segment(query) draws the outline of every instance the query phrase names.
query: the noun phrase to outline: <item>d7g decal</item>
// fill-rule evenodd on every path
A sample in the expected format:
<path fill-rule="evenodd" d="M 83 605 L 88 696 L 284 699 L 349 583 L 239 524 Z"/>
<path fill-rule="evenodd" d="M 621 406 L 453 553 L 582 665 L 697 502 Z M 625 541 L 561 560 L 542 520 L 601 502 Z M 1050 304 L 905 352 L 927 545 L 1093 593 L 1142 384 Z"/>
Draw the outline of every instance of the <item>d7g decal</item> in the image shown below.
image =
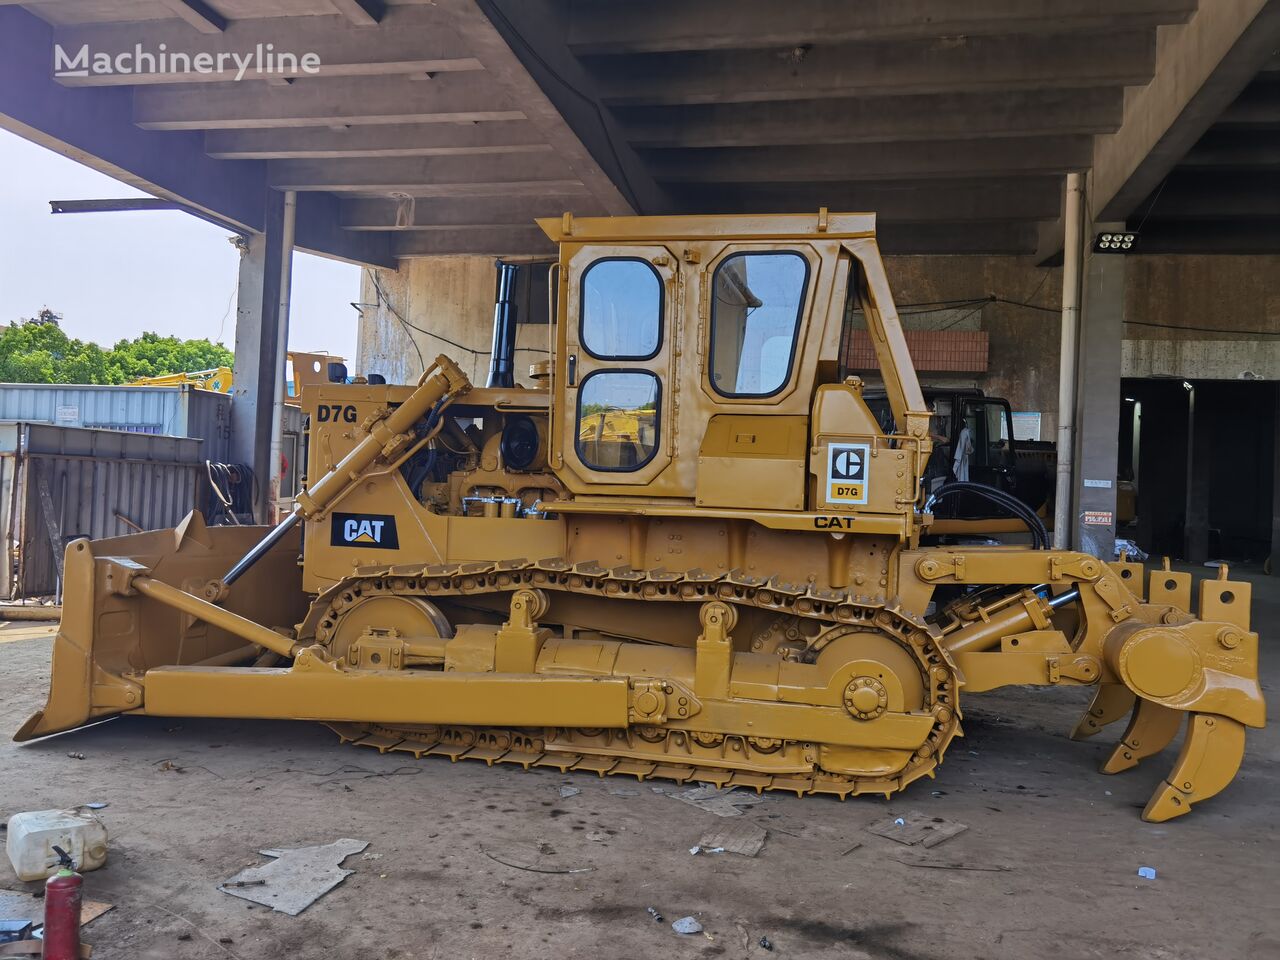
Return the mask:
<path fill-rule="evenodd" d="M 391 549 L 398 549 L 399 544 L 395 517 L 391 515 L 356 513 L 335 513 L 331 516 L 331 545 L 338 546 Z"/>
<path fill-rule="evenodd" d="M 868 496 L 867 474 L 870 451 L 869 444 L 861 443 L 830 443 L 828 449 L 828 459 L 825 494 L 827 503 L 866 504 Z"/>

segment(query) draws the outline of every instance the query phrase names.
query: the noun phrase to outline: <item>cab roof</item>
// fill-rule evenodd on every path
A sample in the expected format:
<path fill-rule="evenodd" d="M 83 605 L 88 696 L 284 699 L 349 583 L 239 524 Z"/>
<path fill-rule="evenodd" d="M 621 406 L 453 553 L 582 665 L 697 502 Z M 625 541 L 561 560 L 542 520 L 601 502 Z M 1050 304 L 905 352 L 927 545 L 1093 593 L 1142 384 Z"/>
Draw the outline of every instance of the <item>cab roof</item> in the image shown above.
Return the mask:
<path fill-rule="evenodd" d="M 864 238 L 875 236 L 875 213 L 830 213 L 823 208 L 811 214 L 763 214 L 696 216 L 654 216 L 577 218 L 568 212 L 560 218 L 540 218 L 537 223 L 551 240 L 557 243 L 574 242 L 728 239 L 800 239 Z"/>

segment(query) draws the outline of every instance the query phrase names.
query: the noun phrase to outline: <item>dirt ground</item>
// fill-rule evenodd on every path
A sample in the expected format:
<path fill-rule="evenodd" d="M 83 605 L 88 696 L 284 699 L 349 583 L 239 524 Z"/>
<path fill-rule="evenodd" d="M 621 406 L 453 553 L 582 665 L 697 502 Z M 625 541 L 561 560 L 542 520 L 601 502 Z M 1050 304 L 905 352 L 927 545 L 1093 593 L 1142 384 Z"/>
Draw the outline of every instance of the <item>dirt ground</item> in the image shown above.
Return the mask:
<path fill-rule="evenodd" d="M 1072 743 L 1065 735 L 1089 698 L 1089 690 L 1016 690 L 971 696 L 964 704 L 966 739 L 955 742 L 937 776 L 892 799 L 777 798 L 747 809 L 746 818 L 769 830 L 758 858 L 688 853 L 706 831 L 732 823 L 651 789 L 675 785 L 389 755 L 345 746 L 319 724 L 124 718 L 31 745 L 0 744 L 0 814 L 102 801 L 111 839 L 108 866 L 85 876 L 85 895 L 115 906 L 83 930 L 96 959 L 505 958 L 869 957 L 886 960 L 1134 958 L 1138 960 L 1260 960 L 1280 956 L 1280 860 L 1277 856 L 1280 730 L 1251 731 L 1242 774 L 1225 792 L 1180 820 L 1161 825 L 1142 824 L 1138 812 L 1172 763 L 1175 748 L 1116 778 L 1096 773 L 1108 742 Z M 345 861 L 355 874 L 297 918 L 217 892 L 215 885 L 261 859 L 257 849 L 326 843 L 344 836 L 369 841 L 368 852 Z M 44 701 L 50 640 L 0 638 L 0 731 L 8 735 Z M 864 829 L 875 821 L 916 811 L 961 821 L 970 829 L 929 851 L 906 847 Z M 1263 636 L 1263 684 L 1272 697 L 1280 683 L 1280 580 L 1245 573 L 1255 584 L 1255 627 Z M 703 934 L 677 936 L 669 922 L 689 914 L 700 919 Z M 0 888 L 36 890 L 19 882 L 0 864 Z M 1138 877 L 1141 865 L 1157 869 L 1155 881 Z M 536 872 L 500 864 L 495 858 L 545 871 Z M 561 784 L 581 791 L 561 798 Z"/>

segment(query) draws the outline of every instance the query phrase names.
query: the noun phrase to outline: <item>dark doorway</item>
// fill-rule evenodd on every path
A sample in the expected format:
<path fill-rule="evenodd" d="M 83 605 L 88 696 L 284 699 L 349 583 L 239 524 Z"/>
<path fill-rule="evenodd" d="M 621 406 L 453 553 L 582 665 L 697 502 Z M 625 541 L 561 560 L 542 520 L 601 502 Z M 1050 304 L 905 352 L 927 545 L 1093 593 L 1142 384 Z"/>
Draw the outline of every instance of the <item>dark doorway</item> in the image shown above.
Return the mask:
<path fill-rule="evenodd" d="M 1192 560 L 1217 559 L 1261 562 L 1270 553 L 1275 476 L 1276 419 L 1280 395 L 1277 383 L 1260 381 L 1186 381 L 1175 379 L 1127 379 L 1123 381 L 1119 443 L 1120 516 L 1135 515 L 1119 532 L 1155 556 L 1163 554 Z M 1124 510 L 1124 499 L 1131 491 L 1134 499 L 1131 511 Z"/>

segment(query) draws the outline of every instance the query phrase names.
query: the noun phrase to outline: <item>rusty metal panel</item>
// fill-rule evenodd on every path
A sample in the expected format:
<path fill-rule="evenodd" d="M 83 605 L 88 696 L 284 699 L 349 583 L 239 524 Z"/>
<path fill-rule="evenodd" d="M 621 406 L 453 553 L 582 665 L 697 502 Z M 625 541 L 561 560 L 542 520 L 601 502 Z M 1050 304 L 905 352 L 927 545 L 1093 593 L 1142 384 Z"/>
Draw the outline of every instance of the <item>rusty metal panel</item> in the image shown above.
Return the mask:
<path fill-rule="evenodd" d="M 100 539 L 173 526 L 195 507 L 202 466 L 202 440 L 39 424 L 0 424 L 0 495 L 8 497 L 6 522 L 5 561 L 12 585 L 5 591 L 10 597 L 51 595 L 56 591 L 58 559 L 66 540 L 79 536 Z"/>

